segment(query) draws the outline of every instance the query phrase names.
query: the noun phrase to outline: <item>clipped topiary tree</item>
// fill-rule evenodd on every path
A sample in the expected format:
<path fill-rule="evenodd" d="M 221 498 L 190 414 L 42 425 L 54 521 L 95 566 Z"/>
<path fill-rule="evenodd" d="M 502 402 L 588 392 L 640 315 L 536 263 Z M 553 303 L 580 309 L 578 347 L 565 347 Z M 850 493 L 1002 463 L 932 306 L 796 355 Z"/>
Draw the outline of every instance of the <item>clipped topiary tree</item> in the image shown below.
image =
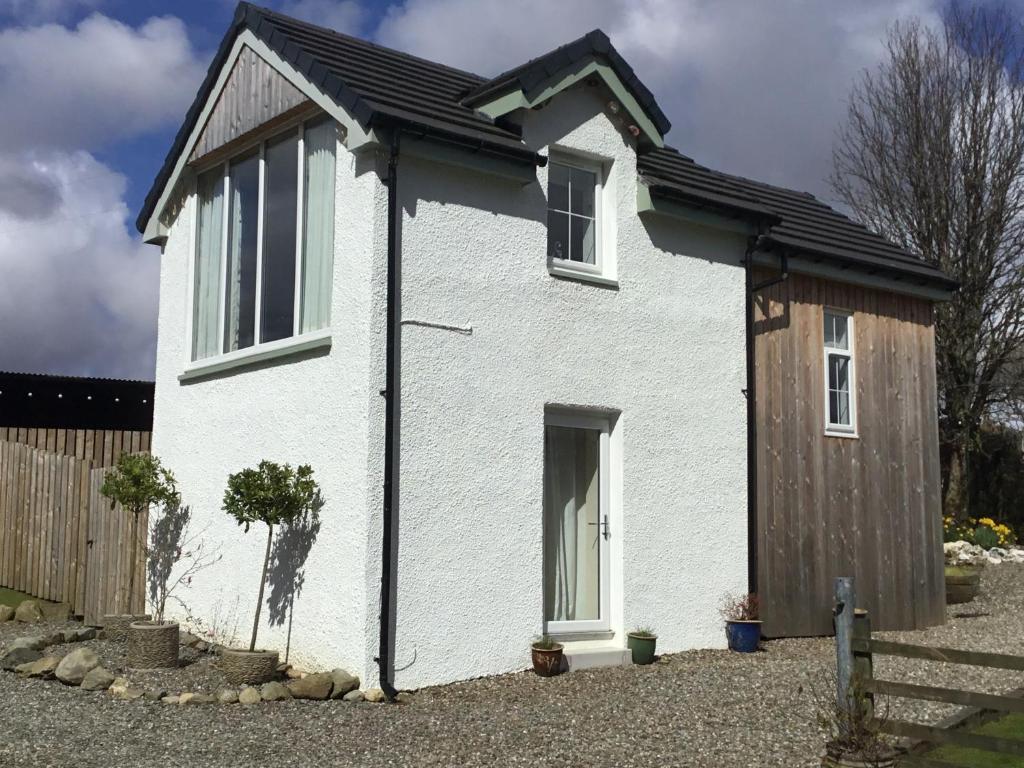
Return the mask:
<path fill-rule="evenodd" d="M 140 545 L 139 538 L 139 517 L 152 505 L 177 506 L 180 502 L 175 479 L 171 471 L 164 467 L 155 455 L 140 453 L 122 453 L 112 470 L 106 476 L 100 490 L 101 494 L 111 500 L 111 510 L 118 504 L 131 513 L 130 535 L 131 541 L 131 565 L 128 578 L 128 598 L 129 614 L 135 591 L 136 562 Z"/>
<path fill-rule="evenodd" d="M 319 493 L 310 465 L 302 465 L 295 469 L 287 464 L 282 465 L 264 460 L 254 469 L 248 468 L 229 476 L 222 507 L 248 532 L 251 525 L 261 522 L 267 526 L 267 541 L 251 638 L 248 652 L 255 652 L 259 622 L 275 526 L 295 521 L 311 510 Z"/>

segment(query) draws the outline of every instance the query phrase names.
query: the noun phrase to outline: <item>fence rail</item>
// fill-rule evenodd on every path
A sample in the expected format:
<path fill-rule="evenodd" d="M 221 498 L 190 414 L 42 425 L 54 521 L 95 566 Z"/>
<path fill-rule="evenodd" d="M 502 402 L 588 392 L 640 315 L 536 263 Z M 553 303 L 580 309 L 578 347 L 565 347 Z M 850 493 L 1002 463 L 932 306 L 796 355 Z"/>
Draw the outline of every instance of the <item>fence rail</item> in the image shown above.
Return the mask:
<path fill-rule="evenodd" d="M 0 441 L 0 585 L 44 599 L 69 604 L 73 613 L 82 616 L 87 623 L 99 624 L 106 613 L 142 612 L 144 604 L 144 561 L 137 556 L 135 587 L 129 612 L 128 579 L 131 515 L 119 507 L 113 509 L 99 491 L 108 468 L 94 468 L 91 461 L 45 451 L 22 443 Z M 145 515 L 139 519 L 139 532 L 146 531 Z"/>
<path fill-rule="evenodd" d="M 114 465 L 121 453 L 150 452 L 151 433 L 147 431 L 35 428 L 0 427 L 0 441 L 23 444 L 49 452 L 71 456 L 79 459 L 91 461 L 94 467 L 105 467 Z"/>

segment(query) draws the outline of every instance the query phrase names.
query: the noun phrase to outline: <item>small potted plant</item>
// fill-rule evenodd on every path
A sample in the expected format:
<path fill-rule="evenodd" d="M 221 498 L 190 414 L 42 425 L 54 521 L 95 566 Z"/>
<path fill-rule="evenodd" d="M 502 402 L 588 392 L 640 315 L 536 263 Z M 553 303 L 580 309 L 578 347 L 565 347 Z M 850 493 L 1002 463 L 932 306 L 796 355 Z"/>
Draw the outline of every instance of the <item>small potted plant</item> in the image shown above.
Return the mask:
<path fill-rule="evenodd" d="M 222 671 L 231 683 L 254 685 L 270 681 L 277 675 L 278 651 L 257 650 L 256 642 L 275 526 L 296 521 L 311 510 L 320 493 L 310 466 L 302 465 L 297 468 L 264 460 L 255 469 L 248 468 L 229 476 L 222 506 L 247 532 L 253 523 L 264 523 L 267 527 L 267 540 L 249 650 L 223 649 L 221 663 Z"/>
<path fill-rule="evenodd" d="M 759 618 L 759 600 L 757 594 L 751 593 L 739 596 L 726 595 L 723 600 L 720 611 L 726 623 L 726 631 L 728 646 L 731 651 L 750 653 L 758 650 L 761 634 L 761 622 Z"/>
<path fill-rule="evenodd" d="M 850 699 L 847 706 L 840 706 L 834 692 L 836 687 L 834 674 L 826 693 L 817 694 L 818 710 L 817 717 L 819 728 L 828 735 L 821 761 L 822 768 L 894 768 L 904 751 L 893 745 L 880 731 L 880 725 L 889 719 L 887 705 L 879 709 L 862 689 L 862 684 L 855 675 L 851 682 Z"/>
<path fill-rule="evenodd" d="M 946 598 L 946 604 L 960 604 L 972 601 L 980 592 L 980 572 L 977 567 L 965 566 L 951 566 L 947 565 L 944 570 Z"/>
<path fill-rule="evenodd" d="M 646 665 L 654 663 L 657 637 L 650 627 L 640 627 L 627 634 L 627 648 L 631 651 L 633 664 Z"/>
<path fill-rule="evenodd" d="M 173 474 L 163 466 L 155 455 L 140 453 L 122 453 L 112 470 L 105 477 L 99 492 L 111 501 L 111 511 L 118 505 L 131 513 L 129 530 L 130 554 L 126 594 L 124 602 L 128 612 L 121 614 L 105 614 L 104 627 L 108 639 L 124 640 L 131 622 L 150 620 L 149 614 L 132 612 L 136 603 L 135 582 L 137 561 L 140 549 L 145 552 L 145 542 L 140 541 L 139 518 L 152 505 L 159 504 L 172 507 L 180 502 Z"/>
<path fill-rule="evenodd" d="M 531 646 L 532 663 L 534 671 L 538 676 L 549 677 L 557 675 L 561 672 L 563 661 L 563 645 L 557 642 L 547 635 L 541 635 L 534 640 Z"/>

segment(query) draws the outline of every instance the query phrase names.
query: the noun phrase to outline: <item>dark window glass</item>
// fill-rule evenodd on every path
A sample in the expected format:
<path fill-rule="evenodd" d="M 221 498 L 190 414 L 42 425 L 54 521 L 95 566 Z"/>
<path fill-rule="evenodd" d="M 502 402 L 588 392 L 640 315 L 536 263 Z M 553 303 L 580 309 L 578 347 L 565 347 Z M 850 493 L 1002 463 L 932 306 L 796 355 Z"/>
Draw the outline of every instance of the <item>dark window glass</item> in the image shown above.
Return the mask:
<path fill-rule="evenodd" d="M 261 313 L 261 343 L 292 336 L 294 328 L 294 304 L 296 253 L 298 146 L 297 136 L 293 135 L 276 143 L 267 145 L 265 152 L 265 188 L 263 262 Z"/>
<path fill-rule="evenodd" d="M 254 345 L 258 216 L 259 160 L 257 154 L 232 163 L 230 170 L 230 190 L 229 233 L 226 273 L 225 302 L 225 352 L 245 348 Z"/>
<path fill-rule="evenodd" d="M 569 259 L 569 214 L 548 210 L 548 257 L 555 259 Z"/>

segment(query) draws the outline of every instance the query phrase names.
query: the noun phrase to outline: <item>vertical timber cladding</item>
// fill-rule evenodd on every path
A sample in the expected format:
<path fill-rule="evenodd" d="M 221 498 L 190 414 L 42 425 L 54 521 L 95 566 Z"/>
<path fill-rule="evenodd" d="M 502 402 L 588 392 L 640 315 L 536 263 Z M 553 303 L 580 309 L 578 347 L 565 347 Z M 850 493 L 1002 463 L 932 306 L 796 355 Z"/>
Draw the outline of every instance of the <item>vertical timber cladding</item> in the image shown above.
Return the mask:
<path fill-rule="evenodd" d="M 944 600 L 934 336 L 931 301 L 797 274 L 757 295 L 754 316 L 758 446 L 758 583 L 766 636 L 826 635 L 832 633 L 832 582 L 836 576 L 854 575 L 859 606 L 870 610 L 873 627 L 886 630 L 922 628 L 944 622 Z M 857 437 L 826 437 L 823 348 L 823 311 L 826 306 L 853 312 Z M 774 276 L 764 271 L 755 280 Z"/>

